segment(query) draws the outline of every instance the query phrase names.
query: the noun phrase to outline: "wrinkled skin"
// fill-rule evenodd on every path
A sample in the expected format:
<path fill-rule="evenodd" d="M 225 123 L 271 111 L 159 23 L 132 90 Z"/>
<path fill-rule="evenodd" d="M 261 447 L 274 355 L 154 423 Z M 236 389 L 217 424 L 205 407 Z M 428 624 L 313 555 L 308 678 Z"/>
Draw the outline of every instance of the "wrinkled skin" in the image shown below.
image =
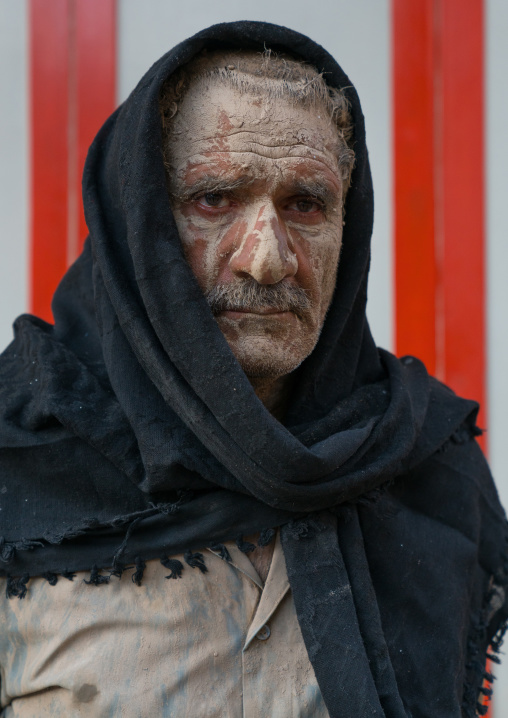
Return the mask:
<path fill-rule="evenodd" d="M 241 283 L 250 277 L 262 285 L 290 284 L 303 288 L 310 300 L 306 311 L 278 311 L 275 305 L 253 311 L 247 308 L 219 311 L 216 319 L 233 352 L 263 401 L 273 411 L 274 397 L 281 394 L 286 377 L 310 354 L 316 343 L 333 294 L 342 236 L 342 182 L 337 160 L 338 134 L 326 112 L 295 105 L 285 100 L 272 100 L 266 95 L 242 94 L 214 81 L 207 88 L 201 79 L 192 83 L 175 116 L 169 149 L 171 201 L 186 257 L 205 295 L 218 285 Z"/>

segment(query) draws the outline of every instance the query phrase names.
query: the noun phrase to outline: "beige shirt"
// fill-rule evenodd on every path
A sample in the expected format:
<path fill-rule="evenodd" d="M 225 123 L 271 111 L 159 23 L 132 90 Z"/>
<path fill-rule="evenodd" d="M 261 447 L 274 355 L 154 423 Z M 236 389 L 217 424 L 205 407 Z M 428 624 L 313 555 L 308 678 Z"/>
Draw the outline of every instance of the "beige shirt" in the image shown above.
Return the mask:
<path fill-rule="evenodd" d="M 130 581 L 130 571 L 102 586 L 86 585 L 83 580 L 88 574 L 78 573 L 73 582 L 61 578 L 53 588 L 42 578 L 31 579 L 26 599 L 1 599 L 3 616 L 0 637 L 1 704 L 5 718 L 71 718 L 79 716 L 107 718 L 329 718 L 302 639 L 289 586 L 282 549 L 278 536 L 265 586 L 247 557 L 233 544 L 226 544 L 233 561 L 229 563 L 209 550 L 204 552 L 208 572 L 204 574 L 186 565 L 180 580 L 165 580 L 168 571 L 157 561 L 148 561 L 140 588 Z"/>

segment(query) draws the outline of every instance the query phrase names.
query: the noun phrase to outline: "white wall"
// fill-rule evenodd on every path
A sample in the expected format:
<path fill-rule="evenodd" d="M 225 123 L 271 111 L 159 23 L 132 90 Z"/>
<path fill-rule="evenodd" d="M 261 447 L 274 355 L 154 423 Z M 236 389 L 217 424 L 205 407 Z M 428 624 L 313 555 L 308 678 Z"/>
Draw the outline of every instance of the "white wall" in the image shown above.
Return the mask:
<path fill-rule="evenodd" d="M 487 235 L 488 369 L 488 436 L 490 464 L 497 483 L 503 505 L 508 508 L 508 462 L 507 458 L 508 436 L 508 131 L 508 4 L 505 0 L 487 0 L 486 53 L 487 72 L 486 95 L 486 131 L 487 181 L 486 185 Z M 495 688 L 495 718 L 508 718 L 508 656 L 504 656 L 504 665 L 495 672 L 498 677 Z"/>
<path fill-rule="evenodd" d="M 491 464 L 500 482 L 500 489 L 504 502 L 508 507 L 508 464 L 506 457 L 508 423 L 508 203 L 508 21 L 508 3 L 497 0 L 488 0 L 487 44 L 487 187 L 487 272 L 489 381 L 489 438 Z"/>
<path fill-rule="evenodd" d="M 14 317 L 27 310 L 27 268 L 29 223 L 28 178 L 28 103 L 27 4 L 26 0 L 0 0 L 0 96 L 1 100 L 0 123 L 0 337 L 0 351 L 10 342 L 12 335 L 11 325 Z"/>
<path fill-rule="evenodd" d="M 259 0 L 255 3 L 242 0 L 223 0 L 219 3 L 212 3 L 208 0 L 188 0 L 175 11 L 175 3 L 164 0 L 119 0 L 119 32 L 118 41 L 119 101 L 123 101 L 152 63 L 179 42 L 205 27 L 220 22 L 238 20 L 260 20 L 284 25 L 307 35 L 325 47 L 341 64 L 358 90 L 366 117 L 367 133 L 375 190 L 376 208 L 370 288 L 368 314 L 377 343 L 387 348 L 392 348 L 391 235 L 391 153 L 390 129 L 391 125 L 390 46 L 390 0 L 326 0 L 319 3 L 319 10 L 306 0 Z"/>

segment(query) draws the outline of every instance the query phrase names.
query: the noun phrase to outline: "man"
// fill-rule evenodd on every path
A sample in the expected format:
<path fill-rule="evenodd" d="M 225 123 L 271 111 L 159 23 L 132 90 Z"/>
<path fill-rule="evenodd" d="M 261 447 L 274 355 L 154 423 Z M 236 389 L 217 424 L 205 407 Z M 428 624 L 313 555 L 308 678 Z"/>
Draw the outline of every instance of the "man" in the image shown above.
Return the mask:
<path fill-rule="evenodd" d="M 6 716 L 302 716 L 447 718 L 480 714 L 488 645 L 496 649 L 508 614 L 505 597 L 508 529 L 489 472 L 474 439 L 477 404 L 460 399 L 429 376 L 417 358 L 398 359 L 374 346 L 364 314 L 372 221 L 372 192 L 360 105 L 349 80 L 325 50 L 295 32 L 262 23 L 234 23 L 212 27 L 180 45 L 153 66 L 124 105 L 106 122 L 91 148 L 84 177 L 84 198 L 90 241 L 54 296 L 55 327 L 29 316 L 18 319 L 15 340 L 1 358 L 0 497 L 1 554 L 7 596 L 25 601 L 4 600 L 4 630 L 0 638 L 1 702 Z"/>

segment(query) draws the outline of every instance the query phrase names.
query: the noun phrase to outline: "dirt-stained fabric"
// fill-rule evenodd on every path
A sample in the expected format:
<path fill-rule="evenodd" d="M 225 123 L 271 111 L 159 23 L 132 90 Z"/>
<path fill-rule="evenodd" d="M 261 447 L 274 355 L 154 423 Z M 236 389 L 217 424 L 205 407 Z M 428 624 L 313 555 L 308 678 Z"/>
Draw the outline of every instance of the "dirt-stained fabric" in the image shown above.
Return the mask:
<path fill-rule="evenodd" d="M 194 568 L 184 580 L 163 580 L 169 573 L 157 560 L 147 563 L 145 584 L 132 588 L 131 571 L 101 587 L 86 585 L 80 573 L 71 582 L 62 578 L 54 587 L 41 579 L 33 580 L 31 610 L 25 611 L 21 602 L 11 602 L 4 612 L 0 642 L 0 663 L 3 667 L 1 698 L 5 718 L 73 718 L 87 715 L 96 718 L 139 718 L 144 715 L 165 718 L 329 718 L 303 643 L 290 591 L 280 541 L 276 542 L 270 573 L 264 586 L 247 557 L 232 543 L 226 545 L 232 562 L 206 552 L 207 573 Z M 182 555 L 172 558 L 185 561 Z"/>

